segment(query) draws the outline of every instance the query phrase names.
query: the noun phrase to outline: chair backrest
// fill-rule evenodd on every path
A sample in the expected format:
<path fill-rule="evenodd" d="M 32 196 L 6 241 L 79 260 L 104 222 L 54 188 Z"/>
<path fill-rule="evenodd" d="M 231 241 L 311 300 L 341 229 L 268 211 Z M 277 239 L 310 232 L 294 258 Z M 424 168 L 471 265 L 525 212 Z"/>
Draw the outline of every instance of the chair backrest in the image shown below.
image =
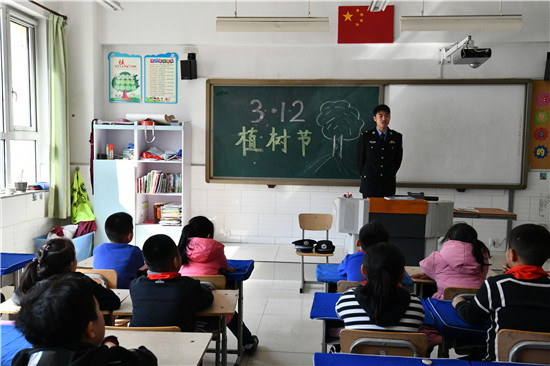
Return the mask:
<path fill-rule="evenodd" d="M 302 213 L 304 214 L 299 214 L 299 225 L 302 230 L 302 239 L 305 239 L 305 230 L 312 231 L 326 231 L 326 235 L 327 241 L 330 228 L 331 230 L 333 218 L 331 214 L 317 214 L 313 213 L 309 214 Z"/>
<path fill-rule="evenodd" d="M 148 327 L 138 327 L 118 326 L 105 326 L 106 332 L 107 330 L 128 331 L 151 331 L 172 332 L 181 332 L 181 329 L 177 326 L 170 326 Z"/>
<path fill-rule="evenodd" d="M 474 294 L 476 294 L 479 289 L 479 288 L 454 287 L 453 287 L 446 287 L 445 289 L 444 287 L 443 298 L 445 300 L 453 300 L 453 298 L 459 295 Z"/>
<path fill-rule="evenodd" d="M 107 288 L 112 289 L 117 289 L 117 271 L 110 269 L 99 269 L 81 268 L 77 268 L 76 271 L 83 273 L 90 276 L 91 278 L 95 280 L 101 284 L 106 285 Z"/>
<path fill-rule="evenodd" d="M 425 357 L 428 344 L 426 333 L 391 332 L 371 331 L 361 330 L 343 329 L 340 333 L 340 337 L 341 351 L 345 353 L 352 353 L 399 356 Z"/>
<path fill-rule="evenodd" d="M 201 283 L 206 285 L 215 289 L 225 289 L 226 283 L 226 277 L 222 275 L 211 275 L 207 276 L 188 276 L 195 279 L 198 279 Z"/>
<path fill-rule="evenodd" d="M 497 334 L 497 346 L 498 348 L 497 361 L 533 363 L 550 364 L 550 333 L 533 332 L 504 329 Z"/>
<path fill-rule="evenodd" d="M 341 280 L 337 282 L 337 291 L 338 293 L 342 293 L 346 291 L 351 288 L 356 287 L 362 283 L 358 281 L 351 281 Z"/>

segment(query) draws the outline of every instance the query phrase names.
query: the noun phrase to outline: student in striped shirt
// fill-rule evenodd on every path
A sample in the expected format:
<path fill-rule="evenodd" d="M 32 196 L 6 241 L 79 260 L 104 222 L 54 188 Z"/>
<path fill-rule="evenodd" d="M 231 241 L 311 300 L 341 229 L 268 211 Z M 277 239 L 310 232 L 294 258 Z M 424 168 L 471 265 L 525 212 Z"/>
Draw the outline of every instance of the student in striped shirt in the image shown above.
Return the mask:
<path fill-rule="evenodd" d="M 423 307 L 418 297 L 402 288 L 400 283 L 405 275 L 405 259 L 398 247 L 388 243 L 379 243 L 368 248 L 365 254 L 362 267 L 362 271 L 367 280 L 366 284 L 349 290 L 343 293 L 336 305 L 336 312 L 343 321 L 346 329 L 352 329 L 382 331 L 417 332 L 424 319 L 424 312 Z"/>
<path fill-rule="evenodd" d="M 506 266 L 510 269 L 504 274 L 488 278 L 477 292 L 473 300 L 467 301 L 461 297 L 454 299 L 452 303 L 461 319 L 469 323 L 481 324 L 490 319 L 491 324 L 487 332 L 487 344 L 485 360 L 494 362 L 497 352 L 496 336 L 501 329 L 507 329 L 537 332 L 550 332 L 550 279 L 548 273 L 541 267 L 550 256 L 550 232 L 544 227 L 534 224 L 523 224 L 510 231 L 508 247 L 506 251 Z"/>

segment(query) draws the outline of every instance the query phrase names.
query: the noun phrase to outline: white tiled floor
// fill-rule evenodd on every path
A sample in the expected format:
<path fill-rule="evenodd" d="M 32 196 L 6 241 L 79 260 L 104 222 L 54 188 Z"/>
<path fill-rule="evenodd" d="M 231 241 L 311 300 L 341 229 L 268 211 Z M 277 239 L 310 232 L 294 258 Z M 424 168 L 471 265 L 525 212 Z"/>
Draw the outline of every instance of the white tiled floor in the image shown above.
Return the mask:
<path fill-rule="evenodd" d="M 253 334 L 258 336 L 260 343 L 257 351 L 253 356 L 244 358 L 240 364 L 244 366 L 265 365 L 312 365 L 313 353 L 321 351 L 322 322 L 309 319 L 314 292 L 323 291 L 322 285 L 308 285 L 302 295 L 299 291 L 300 282 L 295 280 L 271 280 L 251 278 L 244 282 L 244 321 Z M 204 362 L 204 366 L 214 365 L 214 354 L 206 354 Z M 229 348 L 236 348 L 235 336 L 230 335 L 228 344 Z M 228 355 L 228 365 L 234 364 L 236 355 Z"/>

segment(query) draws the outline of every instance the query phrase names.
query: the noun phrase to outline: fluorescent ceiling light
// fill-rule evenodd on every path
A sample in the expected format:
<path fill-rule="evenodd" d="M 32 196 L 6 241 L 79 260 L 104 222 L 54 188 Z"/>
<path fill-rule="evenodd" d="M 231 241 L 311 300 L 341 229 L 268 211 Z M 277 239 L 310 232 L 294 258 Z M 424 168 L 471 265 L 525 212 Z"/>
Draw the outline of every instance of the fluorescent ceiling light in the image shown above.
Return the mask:
<path fill-rule="evenodd" d="M 472 15 L 470 16 L 402 16 L 400 21 L 401 27 L 401 31 L 486 31 L 509 30 L 522 30 L 522 15 Z"/>
<path fill-rule="evenodd" d="M 329 32 L 329 21 L 328 17 L 217 17 L 216 24 L 216 31 L 219 32 Z"/>

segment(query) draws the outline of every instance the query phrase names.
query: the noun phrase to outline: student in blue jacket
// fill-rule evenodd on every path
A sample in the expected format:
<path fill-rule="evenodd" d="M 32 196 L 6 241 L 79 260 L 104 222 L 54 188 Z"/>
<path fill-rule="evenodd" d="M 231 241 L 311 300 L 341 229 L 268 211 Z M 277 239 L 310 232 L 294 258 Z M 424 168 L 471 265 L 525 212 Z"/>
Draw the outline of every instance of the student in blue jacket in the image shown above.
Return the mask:
<path fill-rule="evenodd" d="M 377 221 L 373 221 L 364 225 L 359 232 L 359 237 L 357 244 L 361 246 L 361 249 L 357 252 L 353 254 L 348 254 L 340 264 L 338 268 L 338 274 L 342 276 L 346 276 L 348 281 L 358 281 L 362 282 L 366 280 L 361 271 L 361 267 L 363 264 L 364 253 L 367 249 L 369 247 L 380 242 L 389 242 L 389 234 L 381 223 Z"/>
<path fill-rule="evenodd" d="M 93 265 L 94 269 L 111 269 L 117 271 L 117 288 L 122 289 L 128 289 L 131 281 L 137 277 L 137 271 L 146 269 L 142 252 L 140 248 L 134 245 L 129 244 L 133 238 L 133 220 L 131 216 L 124 212 L 119 212 L 109 216 L 105 223 L 105 231 L 111 243 L 104 243 L 95 248 L 93 254 Z"/>

